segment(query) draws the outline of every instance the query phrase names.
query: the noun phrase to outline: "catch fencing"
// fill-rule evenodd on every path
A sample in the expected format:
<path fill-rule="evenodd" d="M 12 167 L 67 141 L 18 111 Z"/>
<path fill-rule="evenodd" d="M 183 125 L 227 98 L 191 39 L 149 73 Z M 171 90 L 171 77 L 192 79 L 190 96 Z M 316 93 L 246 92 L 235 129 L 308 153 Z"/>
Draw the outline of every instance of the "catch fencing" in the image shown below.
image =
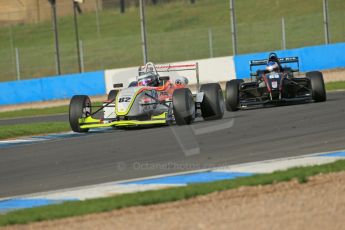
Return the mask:
<path fill-rule="evenodd" d="M 80 52 L 83 71 L 91 71 L 136 66 L 142 64 L 142 56 L 139 20 L 128 20 L 139 16 L 139 11 L 134 0 L 127 6 L 125 14 L 120 14 L 117 1 L 87 0 L 87 5 L 83 5 L 84 13 L 77 16 L 80 38 Z M 274 4 L 279 4 L 278 8 L 284 8 L 282 15 L 273 15 L 274 12 L 266 12 L 267 17 L 255 18 L 248 7 L 250 0 L 236 1 L 237 31 L 237 48 L 239 54 L 276 50 L 318 45 L 325 43 L 323 12 L 322 0 L 315 1 L 315 5 L 306 8 L 304 13 L 297 16 L 291 16 L 292 11 L 300 10 L 299 5 L 303 6 L 304 1 L 300 1 L 290 9 L 286 9 L 282 4 L 289 1 L 276 0 Z M 157 29 L 160 25 L 159 21 L 147 20 L 148 38 L 148 50 L 149 60 L 160 63 L 228 56 L 233 54 L 230 21 L 229 0 L 197 0 L 194 7 L 213 7 L 220 9 L 215 17 L 220 16 L 222 20 L 215 21 L 214 25 L 199 27 L 198 17 L 183 17 L 161 31 Z M 0 81 L 7 81 L 28 79 L 56 75 L 56 64 L 54 40 L 50 11 L 44 10 L 49 17 L 39 14 L 34 9 L 26 14 L 37 17 L 29 23 L 23 22 L 19 24 L 1 23 L 1 18 L 7 17 L 3 14 L 0 19 Z M 72 6 L 70 2 L 57 8 L 59 13 L 65 12 L 58 20 L 59 40 L 62 74 L 68 74 L 78 72 L 78 60 L 72 13 Z M 345 20 L 344 15 L 345 5 L 343 0 L 329 0 L 329 15 L 330 43 L 345 42 Z M 173 7 L 180 9 L 187 8 L 193 10 L 189 0 L 181 0 L 177 1 L 169 0 Z M 155 6 L 149 4 L 147 8 L 147 17 L 154 13 Z M 129 30 L 119 31 L 119 27 L 123 28 L 124 23 Z M 8 21 L 15 16 L 8 16 Z"/>

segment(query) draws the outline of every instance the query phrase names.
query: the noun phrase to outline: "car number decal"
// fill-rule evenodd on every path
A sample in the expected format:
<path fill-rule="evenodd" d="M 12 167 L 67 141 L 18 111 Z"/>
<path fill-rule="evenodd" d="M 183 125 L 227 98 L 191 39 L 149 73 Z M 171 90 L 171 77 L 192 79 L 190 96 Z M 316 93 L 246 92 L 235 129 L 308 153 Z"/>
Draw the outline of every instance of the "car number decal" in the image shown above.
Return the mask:
<path fill-rule="evenodd" d="M 122 97 L 118 99 L 118 102 L 121 103 L 126 102 L 130 102 L 131 98 L 132 97 Z"/>

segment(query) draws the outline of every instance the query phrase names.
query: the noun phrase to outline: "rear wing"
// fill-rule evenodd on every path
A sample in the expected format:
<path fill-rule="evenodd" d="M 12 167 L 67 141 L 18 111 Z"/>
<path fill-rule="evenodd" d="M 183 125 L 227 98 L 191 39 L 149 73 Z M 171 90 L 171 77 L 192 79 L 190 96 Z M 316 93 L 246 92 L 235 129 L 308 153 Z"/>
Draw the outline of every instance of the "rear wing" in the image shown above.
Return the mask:
<path fill-rule="evenodd" d="M 293 72 L 299 72 L 299 58 L 297 57 L 287 57 L 283 58 L 278 58 L 279 63 L 282 64 L 293 63 L 297 63 L 297 69 L 292 69 Z M 268 60 L 269 59 L 263 59 L 259 60 L 252 60 L 249 62 L 250 66 L 250 67 L 251 76 L 255 76 L 258 75 L 254 72 L 252 72 L 252 67 L 255 66 L 262 66 L 267 64 Z"/>
<path fill-rule="evenodd" d="M 200 85 L 199 78 L 199 67 L 198 62 L 191 64 L 169 65 L 171 64 L 165 65 L 156 65 L 151 62 L 149 62 L 144 66 L 140 66 L 138 70 L 139 76 L 142 74 L 144 74 L 147 72 L 152 72 L 152 71 L 158 74 L 159 73 L 169 72 L 188 71 L 195 71 L 195 74 L 197 82 L 197 91 L 199 92 Z"/>

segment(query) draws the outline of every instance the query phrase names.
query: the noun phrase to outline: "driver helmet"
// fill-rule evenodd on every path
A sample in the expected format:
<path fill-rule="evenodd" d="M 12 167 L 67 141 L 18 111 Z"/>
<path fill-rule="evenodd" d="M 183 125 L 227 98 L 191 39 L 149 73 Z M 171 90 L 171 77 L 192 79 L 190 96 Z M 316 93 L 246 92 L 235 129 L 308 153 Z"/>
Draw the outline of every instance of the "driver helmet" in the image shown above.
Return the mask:
<path fill-rule="evenodd" d="M 278 63 L 273 61 L 269 61 L 266 66 L 266 70 L 270 72 L 274 72 L 278 71 L 279 67 Z"/>
<path fill-rule="evenodd" d="M 138 86 L 150 86 L 155 87 L 159 85 L 159 79 L 157 74 L 150 72 L 148 73 L 146 73 L 138 77 Z"/>
<path fill-rule="evenodd" d="M 277 62 L 278 62 L 279 58 L 278 60 L 278 57 L 276 53 L 270 53 L 269 56 L 268 61 Z"/>

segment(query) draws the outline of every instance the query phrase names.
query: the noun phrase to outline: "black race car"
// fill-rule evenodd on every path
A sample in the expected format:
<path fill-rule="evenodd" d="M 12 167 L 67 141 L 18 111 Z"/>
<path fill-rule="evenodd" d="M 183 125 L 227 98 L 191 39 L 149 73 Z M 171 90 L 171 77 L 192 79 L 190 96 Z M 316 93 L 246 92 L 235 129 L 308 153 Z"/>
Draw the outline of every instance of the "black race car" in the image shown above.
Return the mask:
<path fill-rule="evenodd" d="M 294 72 L 299 72 L 299 61 L 298 57 L 292 57 L 278 58 L 275 53 L 271 53 L 267 59 L 250 61 L 250 68 L 251 74 L 249 82 L 245 82 L 241 79 L 236 79 L 226 82 L 226 107 L 228 111 L 234 111 L 251 106 L 255 106 L 269 104 L 285 104 L 291 102 L 305 101 L 306 102 L 310 101 L 321 102 L 326 101 L 326 92 L 322 73 L 318 71 L 307 72 L 305 76 L 294 76 Z M 253 72 L 253 67 L 257 67 L 260 66 L 266 66 L 266 69 L 258 69 Z M 284 66 L 281 64 L 287 64 Z"/>

